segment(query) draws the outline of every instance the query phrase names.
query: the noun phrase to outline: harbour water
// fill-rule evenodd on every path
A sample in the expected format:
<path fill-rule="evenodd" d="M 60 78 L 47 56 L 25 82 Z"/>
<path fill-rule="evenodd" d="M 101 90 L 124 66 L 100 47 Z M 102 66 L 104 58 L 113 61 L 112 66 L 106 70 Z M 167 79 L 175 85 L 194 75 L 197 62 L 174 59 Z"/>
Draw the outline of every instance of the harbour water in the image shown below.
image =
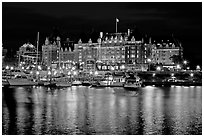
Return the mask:
<path fill-rule="evenodd" d="M 57 89 L 52 89 L 45 87 L 3 87 L 2 92 L 2 134 L 18 134 L 25 135 L 34 134 L 47 134 L 51 135 L 60 134 L 83 134 L 87 135 L 92 134 L 100 134 L 111 135 L 115 134 L 119 135 L 140 134 L 155 134 L 159 135 L 166 134 L 183 134 L 202 134 L 202 86 L 194 86 L 186 87 L 182 86 L 166 87 L 159 87 L 147 86 L 142 88 L 137 91 L 127 91 L 122 88 L 93 88 L 82 86 L 72 86 L 72 87 Z"/>

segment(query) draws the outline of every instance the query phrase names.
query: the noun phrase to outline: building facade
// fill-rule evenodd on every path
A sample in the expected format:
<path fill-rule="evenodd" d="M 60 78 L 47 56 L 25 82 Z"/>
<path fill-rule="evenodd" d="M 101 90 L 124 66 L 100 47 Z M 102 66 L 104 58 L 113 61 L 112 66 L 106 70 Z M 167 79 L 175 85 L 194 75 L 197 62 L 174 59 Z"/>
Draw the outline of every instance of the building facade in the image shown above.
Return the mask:
<path fill-rule="evenodd" d="M 147 59 L 150 58 L 151 54 L 152 44 L 150 43 L 146 43 L 145 44 L 143 40 L 137 41 L 135 40 L 134 36 L 129 40 L 127 39 L 130 39 L 127 33 L 119 33 L 105 34 L 104 37 L 102 31 L 97 41 L 97 43 L 92 43 L 91 39 L 86 43 L 82 43 L 81 39 L 80 41 L 79 39 L 78 44 L 75 44 L 78 54 L 78 61 L 80 64 L 84 64 L 84 69 L 87 70 L 103 70 L 105 71 L 120 70 L 124 69 L 124 66 L 129 69 L 134 69 L 136 68 L 140 70 L 144 68 L 144 66 L 147 66 Z"/>
<path fill-rule="evenodd" d="M 18 63 L 19 65 L 24 64 L 26 66 L 35 64 L 39 61 L 41 56 L 40 57 L 40 52 L 37 52 L 37 50 L 35 46 L 28 42 L 28 43 L 23 44 L 19 49 L 19 51 L 17 51 L 18 59 Z"/>
<path fill-rule="evenodd" d="M 152 56 L 151 61 L 152 61 L 151 63 L 157 64 L 161 64 L 165 66 L 165 65 L 169 66 L 173 65 L 171 66 L 175 65 L 172 58 L 170 58 L 174 55 L 178 55 L 182 57 L 182 52 L 183 52 L 181 44 L 178 44 L 172 40 L 168 40 L 169 39 L 165 40 L 161 40 L 157 42 L 155 41 L 152 46 L 153 47 L 152 50 Z"/>
<path fill-rule="evenodd" d="M 70 42 L 69 44 L 65 43 L 62 47 L 61 42 L 61 41 L 60 37 L 57 37 L 55 41 L 51 42 L 50 42 L 48 38 L 46 38 L 45 43 L 46 44 L 42 45 L 42 63 L 46 66 L 48 66 L 54 68 L 67 68 L 73 65 L 70 64 L 74 64 L 76 59 L 77 53 L 74 49 L 71 49 L 70 44 L 72 44 L 73 46 L 73 42 Z"/>

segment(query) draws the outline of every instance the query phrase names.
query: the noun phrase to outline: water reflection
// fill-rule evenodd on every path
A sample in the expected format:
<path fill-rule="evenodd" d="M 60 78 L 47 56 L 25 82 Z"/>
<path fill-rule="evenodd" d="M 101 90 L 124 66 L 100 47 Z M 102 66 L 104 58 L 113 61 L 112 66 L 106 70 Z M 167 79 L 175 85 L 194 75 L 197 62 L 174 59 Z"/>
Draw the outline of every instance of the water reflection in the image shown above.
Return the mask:
<path fill-rule="evenodd" d="M 125 135 L 134 134 L 202 134 L 202 100 L 202 92 L 201 87 L 176 87 L 160 88 L 147 86 L 135 92 L 130 91 L 126 91 L 122 88 L 106 88 L 96 89 L 82 86 L 80 87 L 72 87 L 61 89 L 51 89 L 43 87 L 15 87 L 11 88 L 7 87 L 3 87 L 3 105 L 2 110 L 3 122 L 2 126 L 3 134 L 65 134 L 107 134 L 127 134 Z"/>

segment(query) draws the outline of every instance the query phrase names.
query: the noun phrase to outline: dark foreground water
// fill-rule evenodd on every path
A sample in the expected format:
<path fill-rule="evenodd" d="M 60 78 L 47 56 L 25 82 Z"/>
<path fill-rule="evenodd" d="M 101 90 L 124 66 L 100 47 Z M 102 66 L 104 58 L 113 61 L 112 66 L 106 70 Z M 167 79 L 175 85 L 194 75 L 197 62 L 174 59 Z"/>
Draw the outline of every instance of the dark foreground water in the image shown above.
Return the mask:
<path fill-rule="evenodd" d="M 122 88 L 102 88 L 98 89 L 80 86 L 82 87 L 72 87 L 61 89 L 51 89 L 43 87 L 23 87 L 3 88 L 2 97 L 3 95 L 2 120 L 2 130 L 3 134 L 107 134 L 155 134 L 202 134 L 202 87 L 176 87 L 162 88 L 149 86 L 142 88 L 136 92 L 126 91 Z"/>

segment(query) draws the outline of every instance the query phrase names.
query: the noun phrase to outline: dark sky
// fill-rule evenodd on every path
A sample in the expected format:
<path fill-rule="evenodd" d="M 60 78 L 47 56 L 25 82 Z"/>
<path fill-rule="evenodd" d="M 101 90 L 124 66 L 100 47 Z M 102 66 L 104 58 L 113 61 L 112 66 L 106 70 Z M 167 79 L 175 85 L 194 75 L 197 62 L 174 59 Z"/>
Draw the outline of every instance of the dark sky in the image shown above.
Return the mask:
<path fill-rule="evenodd" d="M 165 2 L 161 3 L 157 2 L 151 3 L 150 2 L 140 3 L 136 2 L 132 3 L 117 2 L 111 3 L 101 3 L 97 2 L 93 3 L 89 2 L 84 3 L 80 2 L 74 3 L 65 3 L 59 2 L 47 3 L 19 3 L 3 2 L 2 13 L 3 47 L 15 50 L 29 40 L 32 44 L 36 45 L 37 32 L 40 31 L 40 45 L 42 45 L 46 36 L 50 36 L 54 28 L 58 28 L 63 36 L 68 37 L 76 42 L 83 33 L 101 32 L 99 31 L 108 32 L 115 32 L 115 18 L 117 17 L 120 21 L 118 24 L 118 31 L 123 32 L 130 28 L 136 27 L 140 32 L 153 37 L 156 36 L 169 36 L 173 35 L 182 42 L 184 49 L 184 57 L 190 61 L 201 65 L 202 59 L 202 2 L 180 2 L 182 3 L 174 2 Z"/>

